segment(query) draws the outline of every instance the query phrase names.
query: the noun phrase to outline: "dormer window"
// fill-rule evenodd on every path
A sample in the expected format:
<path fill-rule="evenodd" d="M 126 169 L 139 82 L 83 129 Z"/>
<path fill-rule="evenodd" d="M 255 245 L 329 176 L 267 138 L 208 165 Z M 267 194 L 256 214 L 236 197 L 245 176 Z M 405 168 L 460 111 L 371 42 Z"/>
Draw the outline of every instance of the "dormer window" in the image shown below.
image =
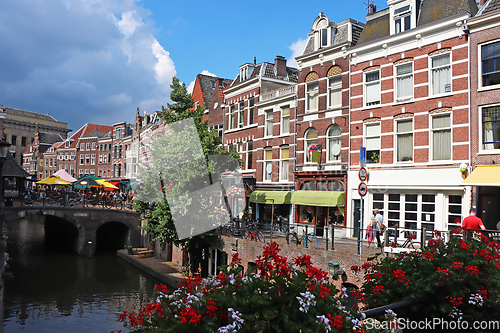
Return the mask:
<path fill-rule="evenodd" d="M 398 33 L 406 31 L 412 28 L 412 9 L 411 5 L 407 4 L 409 5 L 402 6 L 398 8 L 395 8 L 393 14 L 393 28 L 394 33 Z"/>
<path fill-rule="evenodd" d="M 253 70 L 253 66 L 250 64 L 249 63 L 242 65 L 240 68 L 240 82 L 248 79 L 250 76 Z"/>
<path fill-rule="evenodd" d="M 70 141 L 66 141 L 65 144 L 65 148 L 69 148 L 70 146 Z"/>
<path fill-rule="evenodd" d="M 313 24 L 312 28 L 314 40 L 314 46 L 315 50 L 316 50 L 333 45 L 335 39 L 336 29 L 336 24 L 332 22 L 322 13 L 316 18 Z"/>

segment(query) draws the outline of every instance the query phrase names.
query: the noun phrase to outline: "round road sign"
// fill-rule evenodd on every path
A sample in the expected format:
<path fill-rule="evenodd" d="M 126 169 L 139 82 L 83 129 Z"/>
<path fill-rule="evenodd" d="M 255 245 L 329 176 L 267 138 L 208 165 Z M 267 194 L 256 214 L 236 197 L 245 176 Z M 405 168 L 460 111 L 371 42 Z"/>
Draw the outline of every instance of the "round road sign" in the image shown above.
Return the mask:
<path fill-rule="evenodd" d="M 363 182 L 367 180 L 367 177 L 368 173 L 366 169 L 367 168 L 361 167 L 363 168 L 360 168 L 358 175 L 359 176 L 359 180 Z"/>
<path fill-rule="evenodd" d="M 367 194 L 368 190 L 366 183 L 362 182 L 361 181 L 358 187 L 358 191 L 359 195 L 363 197 Z"/>

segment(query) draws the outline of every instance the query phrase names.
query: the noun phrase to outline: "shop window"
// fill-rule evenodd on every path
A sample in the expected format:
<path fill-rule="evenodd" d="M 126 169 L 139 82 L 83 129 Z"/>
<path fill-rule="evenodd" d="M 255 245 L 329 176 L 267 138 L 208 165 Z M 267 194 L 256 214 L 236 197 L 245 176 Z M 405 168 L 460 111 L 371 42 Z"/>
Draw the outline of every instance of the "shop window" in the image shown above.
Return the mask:
<path fill-rule="evenodd" d="M 315 128 L 311 128 L 306 131 L 305 140 L 305 153 L 306 159 L 305 159 L 307 163 L 311 163 L 312 161 L 312 152 L 318 143 L 318 133 Z"/>
<path fill-rule="evenodd" d="M 306 181 L 301 184 L 300 190 L 307 190 L 314 191 L 315 189 L 315 182 L 313 181 Z"/>
<path fill-rule="evenodd" d="M 329 191 L 342 192 L 345 190 L 344 187 L 344 186 L 341 181 L 335 180 L 333 180 L 328 182 L 328 189 Z"/>
<path fill-rule="evenodd" d="M 388 197 L 387 221 L 388 228 L 389 227 L 393 227 L 400 226 L 401 202 L 400 204 L 401 197 L 400 199 L 400 194 L 389 194 Z"/>
<path fill-rule="evenodd" d="M 327 153 L 328 161 L 332 162 L 333 161 L 340 161 L 341 143 L 341 130 L 339 125 L 334 124 L 329 127 L 327 134 Z"/>
<path fill-rule="evenodd" d="M 449 195 L 448 198 L 448 230 L 450 230 L 461 227 L 462 217 L 462 196 L 460 195 Z"/>

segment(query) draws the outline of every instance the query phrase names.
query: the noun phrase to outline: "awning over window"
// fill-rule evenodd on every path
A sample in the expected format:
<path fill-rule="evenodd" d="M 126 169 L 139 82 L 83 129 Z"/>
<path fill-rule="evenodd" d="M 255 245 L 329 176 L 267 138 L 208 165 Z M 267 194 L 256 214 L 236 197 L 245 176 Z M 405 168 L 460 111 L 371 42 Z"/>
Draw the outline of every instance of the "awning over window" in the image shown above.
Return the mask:
<path fill-rule="evenodd" d="M 477 166 L 474 170 L 462 183 L 463 185 L 476 186 L 500 186 L 500 166 Z"/>
<path fill-rule="evenodd" d="M 291 200 L 292 204 L 302 205 L 319 206 L 333 207 L 335 206 L 340 207 L 344 207 L 345 197 L 345 192 L 325 191 L 316 191 L 298 190 L 293 193 Z"/>
<path fill-rule="evenodd" d="M 291 191 L 253 191 L 250 196 L 250 202 L 256 203 L 267 204 L 272 204 L 274 201 L 274 204 L 290 204 L 291 195 Z"/>

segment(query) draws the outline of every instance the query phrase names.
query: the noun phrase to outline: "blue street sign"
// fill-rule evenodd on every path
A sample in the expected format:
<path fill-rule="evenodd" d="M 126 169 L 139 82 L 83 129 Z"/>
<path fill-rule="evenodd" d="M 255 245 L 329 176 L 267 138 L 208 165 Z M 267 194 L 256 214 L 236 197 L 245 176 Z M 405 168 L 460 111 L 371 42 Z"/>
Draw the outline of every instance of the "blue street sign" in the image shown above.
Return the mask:
<path fill-rule="evenodd" d="M 366 163 L 366 147 L 360 147 L 360 162 L 362 163 Z"/>

